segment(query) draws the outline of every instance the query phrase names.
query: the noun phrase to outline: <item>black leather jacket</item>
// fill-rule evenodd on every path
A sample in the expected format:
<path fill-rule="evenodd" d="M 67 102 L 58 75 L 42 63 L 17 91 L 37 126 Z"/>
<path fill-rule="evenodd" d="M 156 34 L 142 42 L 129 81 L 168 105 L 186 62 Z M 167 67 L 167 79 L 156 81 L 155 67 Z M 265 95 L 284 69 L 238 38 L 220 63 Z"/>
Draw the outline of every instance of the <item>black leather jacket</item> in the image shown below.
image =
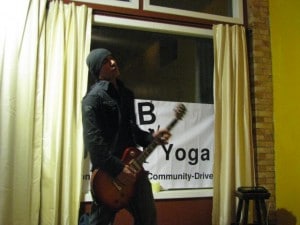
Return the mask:
<path fill-rule="evenodd" d="M 126 148 L 138 145 L 145 147 L 153 140 L 152 135 L 148 132 L 142 130 L 137 126 L 134 105 L 134 96 L 133 92 L 126 88 L 121 81 L 118 81 L 118 92 L 110 82 L 101 80 L 94 85 L 82 100 L 82 109 L 83 133 L 85 149 L 89 152 L 92 165 L 92 169 L 99 168 L 107 172 L 111 175 L 115 177 L 122 171 L 124 166 L 120 159 L 123 153 Z"/>

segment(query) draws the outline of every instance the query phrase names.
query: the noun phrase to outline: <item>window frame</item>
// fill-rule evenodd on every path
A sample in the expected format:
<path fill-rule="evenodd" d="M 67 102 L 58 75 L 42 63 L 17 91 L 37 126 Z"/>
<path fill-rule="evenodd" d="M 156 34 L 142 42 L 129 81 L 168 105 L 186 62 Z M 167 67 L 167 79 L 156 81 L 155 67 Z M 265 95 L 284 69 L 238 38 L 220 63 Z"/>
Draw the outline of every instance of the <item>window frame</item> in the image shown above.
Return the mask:
<path fill-rule="evenodd" d="M 135 9 L 139 9 L 139 0 L 130 0 L 129 2 L 113 0 L 100 0 L 102 1 L 96 0 L 72 0 L 75 2 L 81 2 L 94 4 L 98 4 L 110 6 L 121 7 Z"/>
<path fill-rule="evenodd" d="M 233 0 L 232 6 L 233 16 L 221 16 L 212 14 L 202 13 L 196 13 L 192 11 L 186 10 L 178 10 L 166 7 L 154 6 L 150 4 L 150 0 L 131 0 L 128 2 L 123 1 L 107 0 L 62 0 L 66 3 L 74 2 L 78 5 L 84 4 L 93 9 L 93 14 L 112 16 L 120 18 L 127 18 L 136 19 L 142 21 L 161 22 L 171 24 L 175 24 L 192 27 L 209 28 L 214 24 L 224 23 L 225 22 L 229 24 L 238 24 L 245 25 L 247 20 L 246 15 L 246 10 L 247 0 Z"/>
<path fill-rule="evenodd" d="M 212 29 L 206 28 L 202 28 L 186 26 L 173 24 L 163 23 L 148 21 L 143 21 L 135 19 L 127 18 L 122 18 L 111 16 L 94 14 L 93 17 L 93 24 L 96 25 L 116 27 L 122 28 L 133 29 L 140 29 L 140 30 L 156 32 L 174 34 L 181 35 L 185 35 L 193 37 L 212 37 L 213 33 Z"/>

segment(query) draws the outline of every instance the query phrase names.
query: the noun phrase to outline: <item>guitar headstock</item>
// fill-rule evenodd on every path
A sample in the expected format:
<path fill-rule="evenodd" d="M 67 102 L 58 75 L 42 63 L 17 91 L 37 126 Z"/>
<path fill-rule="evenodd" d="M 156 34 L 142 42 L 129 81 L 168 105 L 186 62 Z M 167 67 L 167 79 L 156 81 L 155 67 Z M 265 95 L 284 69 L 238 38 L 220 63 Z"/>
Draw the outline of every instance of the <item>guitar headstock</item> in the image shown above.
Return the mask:
<path fill-rule="evenodd" d="M 181 120 L 185 114 L 187 110 L 184 104 L 180 103 L 181 104 L 178 104 L 174 110 L 175 111 L 175 115 L 176 119 Z"/>

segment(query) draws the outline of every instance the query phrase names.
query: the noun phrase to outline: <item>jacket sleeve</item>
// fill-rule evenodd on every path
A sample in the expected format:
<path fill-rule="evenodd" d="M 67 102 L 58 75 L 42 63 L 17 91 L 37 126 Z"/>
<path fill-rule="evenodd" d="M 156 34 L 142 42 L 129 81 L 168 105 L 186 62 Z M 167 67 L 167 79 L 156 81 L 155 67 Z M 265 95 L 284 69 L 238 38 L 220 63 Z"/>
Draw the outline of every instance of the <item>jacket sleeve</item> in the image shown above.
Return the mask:
<path fill-rule="evenodd" d="M 137 144 L 143 147 L 147 147 L 153 140 L 153 138 L 151 134 L 150 133 L 143 130 L 139 128 L 139 126 L 135 123 L 133 123 L 132 126 L 134 137 Z"/>
<path fill-rule="evenodd" d="M 97 119 L 97 115 L 99 115 L 98 110 L 101 110 L 98 105 L 99 105 L 99 100 L 97 96 L 90 95 L 85 97 L 82 102 L 82 115 L 83 133 L 85 149 L 90 153 L 90 159 L 92 163 L 93 170 L 99 168 L 104 171 L 105 171 L 114 177 L 118 175 L 123 169 L 124 165 L 121 160 L 111 154 L 109 147 L 110 146 L 104 135 L 103 127 L 102 129 L 101 124 L 101 120 Z"/>

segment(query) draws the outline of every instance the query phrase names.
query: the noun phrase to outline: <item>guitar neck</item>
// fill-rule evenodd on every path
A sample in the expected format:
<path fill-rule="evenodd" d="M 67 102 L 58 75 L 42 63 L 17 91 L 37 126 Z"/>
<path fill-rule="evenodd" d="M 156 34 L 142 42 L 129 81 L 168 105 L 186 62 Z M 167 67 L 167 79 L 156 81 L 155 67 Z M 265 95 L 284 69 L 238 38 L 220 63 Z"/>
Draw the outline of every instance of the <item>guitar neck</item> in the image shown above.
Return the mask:
<path fill-rule="evenodd" d="M 155 138 L 143 151 L 136 159 L 136 161 L 141 167 L 142 165 L 154 150 L 159 144 L 159 137 L 157 138 Z M 178 120 L 179 119 L 175 118 L 168 124 L 169 125 L 165 128 L 169 131 L 177 124 Z"/>

